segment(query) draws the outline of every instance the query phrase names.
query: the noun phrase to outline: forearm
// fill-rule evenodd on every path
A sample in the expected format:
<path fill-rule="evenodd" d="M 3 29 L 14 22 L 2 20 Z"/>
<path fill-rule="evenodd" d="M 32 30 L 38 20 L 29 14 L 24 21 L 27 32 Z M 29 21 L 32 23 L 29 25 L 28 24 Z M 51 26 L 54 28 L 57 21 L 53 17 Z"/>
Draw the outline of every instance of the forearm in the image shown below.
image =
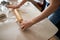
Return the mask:
<path fill-rule="evenodd" d="M 51 4 L 42 12 L 42 14 L 31 20 L 34 22 L 32 23 L 36 23 L 46 18 L 47 17 L 57 9 L 59 5 L 55 5 Z"/>
<path fill-rule="evenodd" d="M 23 0 L 20 4 L 16 5 L 12 5 L 12 4 L 6 6 L 9 8 L 15 8 L 13 9 L 21 7 L 26 1 L 27 0 Z"/>
<path fill-rule="evenodd" d="M 17 7 L 21 7 L 27 0 L 23 0 L 18 6 L 17 4 Z"/>

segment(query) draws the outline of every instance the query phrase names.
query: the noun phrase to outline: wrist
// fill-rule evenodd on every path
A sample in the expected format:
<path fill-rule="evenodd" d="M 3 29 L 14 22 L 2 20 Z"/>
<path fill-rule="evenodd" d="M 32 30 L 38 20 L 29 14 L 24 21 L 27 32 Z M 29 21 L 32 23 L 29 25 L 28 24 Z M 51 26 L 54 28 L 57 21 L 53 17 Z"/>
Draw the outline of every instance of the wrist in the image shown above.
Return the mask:
<path fill-rule="evenodd" d="M 19 8 L 21 6 L 16 6 L 16 8 Z"/>
<path fill-rule="evenodd" d="M 33 19 L 31 20 L 32 24 L 35 24 L 36 23 Z"/>

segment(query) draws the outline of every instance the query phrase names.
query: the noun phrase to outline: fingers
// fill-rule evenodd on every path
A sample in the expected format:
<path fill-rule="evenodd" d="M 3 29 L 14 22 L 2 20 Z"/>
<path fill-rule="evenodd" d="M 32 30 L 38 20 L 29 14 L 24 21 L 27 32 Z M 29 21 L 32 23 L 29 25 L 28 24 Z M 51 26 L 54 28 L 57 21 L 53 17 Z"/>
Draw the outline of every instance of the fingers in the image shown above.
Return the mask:
<path fill-rule="evenodd" d="M 22 31 L 23 29 L 23 31 L 27 29 L 24 27 L 23 27 Z"/>
<path fill-rule="evenodd" d="M 20 23 L 21 28 L 23 31 L 32 26 L 32 23 L 29 21 L 22 21 L 24 22 Z"/>
<path fill-rule="evenodd" d="M 21 28 L 23 31 L 27 29 L 27 26 L 23 23 L 21 23 Z"/>
<path fill-rule="evenodd" d="M 23 29 L 24 29 L 24 27 L 20 28 Z"/>
<path fill-rule="evenodd" d="M 24 23 L 20 23 L 21 29 L 24 29 Z"/>
<path fill-rule="evenodd" d="M 21 28 L 23 31 L 27 28 L 23 25 L 22 24 Z"/>

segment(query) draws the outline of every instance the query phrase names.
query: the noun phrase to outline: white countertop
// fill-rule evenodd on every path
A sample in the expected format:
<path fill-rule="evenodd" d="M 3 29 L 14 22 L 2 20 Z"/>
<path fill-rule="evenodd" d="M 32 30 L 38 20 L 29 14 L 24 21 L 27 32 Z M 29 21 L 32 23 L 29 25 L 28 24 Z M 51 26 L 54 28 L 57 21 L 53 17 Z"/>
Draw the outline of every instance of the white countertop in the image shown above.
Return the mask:
<path fill-rule="evenodd" d="M 55 34 L 58 30 L 47 18 L 42 21 L 34 25 L 26 31 L 24 32 L 20 29 L 19 31 L 19 27 L 21 27 L 15 22 L 8 22 L 0 25 L 0 40 L 47 40 L 54 35 L 55 35 Z M 26 4 L 20 8 L 20 12 L 24 20 L 29 20 L 37 16 L 41 13 L 37 8 L 30 3 L 29 5 Z"/>

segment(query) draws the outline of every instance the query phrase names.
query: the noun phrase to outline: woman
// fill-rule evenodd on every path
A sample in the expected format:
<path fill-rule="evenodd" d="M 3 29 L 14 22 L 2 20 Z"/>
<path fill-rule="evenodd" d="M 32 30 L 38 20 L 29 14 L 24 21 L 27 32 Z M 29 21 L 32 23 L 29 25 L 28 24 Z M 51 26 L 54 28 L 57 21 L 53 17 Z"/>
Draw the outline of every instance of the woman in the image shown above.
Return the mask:
<path fill-rule="evenodd" d="M 15 5 L 10 5 L 6 7 L 13 8 L 15 8 L 13 9 L 21 7 L 26 1 L 29 1 L 33 4 L 41 11 L 43 11 L 45 7 L 45 3 L 46 5 L 45 0 L 39 0 L 41 1 L 37 0 L 38 1 L 34 0 L 22 0 L 21 4 L 19 4 L 15 6 Z M 17 0 L 13 0 L 15 1 Z M 14 2 L 12 3 L 14 4 Z"/>
<path fill-rule="evenodd" d="M 49 6 L 45 8 L 42 12 L 42 14 L 36 17 L 31 20 L 27 21 L 23 21 L 21 24 L 21 28 L 24 30 L 25 30 L 30 27 L 34 24 L 35 24 L 44 19 L 47 17 L 48 17 L 48 18 L 52 23 L 56 25 L 59 30 L 57 34 L 56 34 L 60 39 L 60 27 L 59 29 L 60 23 L 60 17 L 59 19 L 60 15 L 60 0 L 46 0 L 46 6 Z M 9 5 L 6 7 L 15 8 L 13 9 L 21 7 L 27 0 L 24 0 L 21 2 L 22 3 L 17 6 L 13 6 Z M 33 0 L 29 0 L 31 1 Z"/>

